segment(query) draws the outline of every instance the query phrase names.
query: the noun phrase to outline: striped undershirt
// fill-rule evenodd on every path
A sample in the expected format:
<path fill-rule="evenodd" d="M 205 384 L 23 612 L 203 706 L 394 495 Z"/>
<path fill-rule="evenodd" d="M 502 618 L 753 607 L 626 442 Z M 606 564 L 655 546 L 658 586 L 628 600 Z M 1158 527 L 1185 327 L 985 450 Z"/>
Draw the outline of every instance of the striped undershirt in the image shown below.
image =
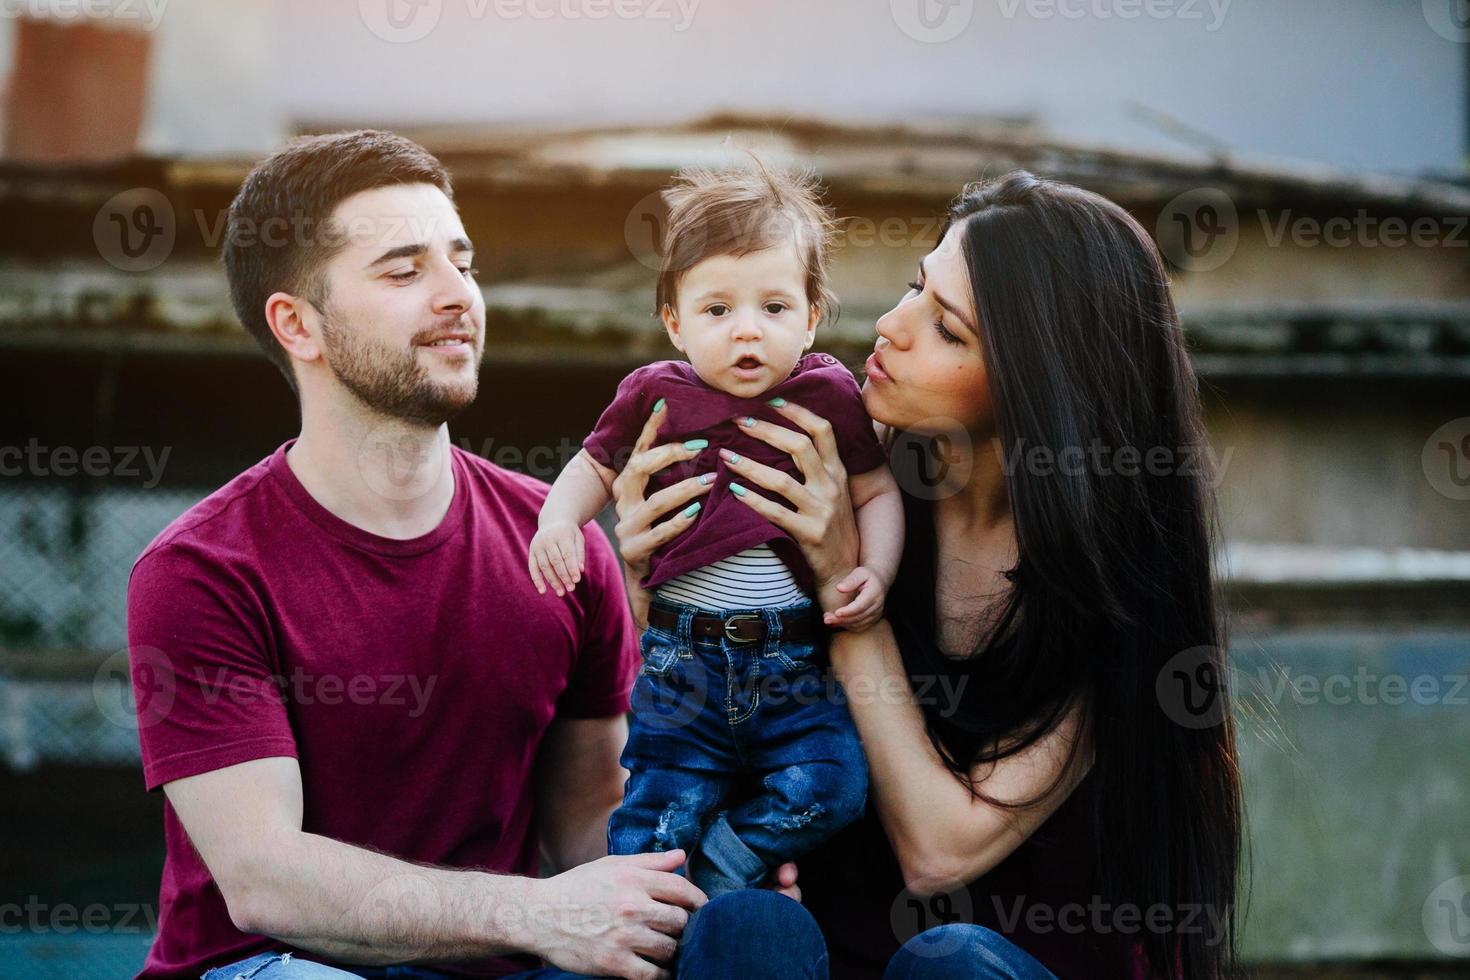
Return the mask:
<path fill-rule="evenodd" d="M 806 598 L 788 568 L 768 545 L 763 544 L 694 570 L 656 587 L 657 595 L 669 600 L 708 609 L 734 609 L 792 605 Z"/>

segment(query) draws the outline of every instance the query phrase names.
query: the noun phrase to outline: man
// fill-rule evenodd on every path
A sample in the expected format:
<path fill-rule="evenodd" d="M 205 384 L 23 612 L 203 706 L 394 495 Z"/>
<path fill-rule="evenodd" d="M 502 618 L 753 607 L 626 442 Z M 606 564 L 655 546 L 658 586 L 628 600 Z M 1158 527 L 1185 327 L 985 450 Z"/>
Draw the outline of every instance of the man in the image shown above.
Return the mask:
<path fill-rule="evenodd" d="M 141 975 L 148 977 L 538 976 L 670 977 L 680 936 L 679 975 L 776 974 L 750 963 L 739 936 L 781 943 L 783 964 L 807 977 L 825 969 L 825 952 L 808 915 L 793 901 L 770 892 L 746 892 L 712 904 L 684 928 L 706 897 L 678 874 L 683 852 L 606 857 L 605 820 L 622 795 L 619 756 L 638 651 L 618 566 L 606 537 L 589 524 L 585 586 L 564 597 L 538 595 L 525 572 L 525 555 L 547 487 L 451 447 L 446 422 L 476 397 L 485 308 L 447 173 L 423 148 L 389 133 L 357 132 L 296 140 L 247 176 L 228 216 L 225 262 L 236 312 L 299 394 L 301 433 L 169 525 L 138 559 L 129 584 L 129 638 L 146 784 L 164 792 L 166 846 L 159 931 Z M 542 856 L 560 873 L 536 879 Z"/>

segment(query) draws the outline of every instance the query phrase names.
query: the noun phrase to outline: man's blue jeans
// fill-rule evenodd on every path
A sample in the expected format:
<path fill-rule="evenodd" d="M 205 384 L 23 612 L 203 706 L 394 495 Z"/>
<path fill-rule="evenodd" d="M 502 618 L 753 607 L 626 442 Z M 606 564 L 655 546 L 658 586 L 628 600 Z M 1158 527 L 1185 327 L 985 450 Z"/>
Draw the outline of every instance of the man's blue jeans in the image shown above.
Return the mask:
<path fill-rule="evenodd" d="M 826 980 L 829 974 L 826 945 L 814 919 L 800 904 L 773 891 L 748 889 L 713 899 L 690 919 L 682 938 L 675 975 L 682 980 L 751 980 L 765 977 L 774 980 Z M 450 980 L 447 974 L 415 966 L 340 969 L 307 960 L 291 954 L 266 953 L 203 974 L 204 980 L 349 980 L 355 978 L 403 978 L 407 980 Z M 515 974 L 503 980 L 565 980 L 582 976 L 554 968 L 544 968 Z"/>
<path fill-rule="evenodd" d="M 827 666 L 825 646 L 782 639 L 782 616 L 816 615 L 810 600 L 789 607 L 709 610 L 656 598 L 653 604 L 678 616 L 678 626 L 668 631 L 650 627 L 641 638 L 642 666 L 632 692 L 633 719 L 621 762 L 630 771 L 623 802 L 608 822 L 609 853 L 622 855 L 683 849 L 690 856 L 688 875 L 710 897 L 762 883 L 770 869 L 806 853 L 863 813 L 867 787 L 867 763 L 842 691 Z M 747 616 L 766 620 L 766 637 L 759 641 L 693 636 L 691 625 L 695 615 Z M 727 795 L 740 779 L 760 782 L 754 797 L 723 810 Z"/>

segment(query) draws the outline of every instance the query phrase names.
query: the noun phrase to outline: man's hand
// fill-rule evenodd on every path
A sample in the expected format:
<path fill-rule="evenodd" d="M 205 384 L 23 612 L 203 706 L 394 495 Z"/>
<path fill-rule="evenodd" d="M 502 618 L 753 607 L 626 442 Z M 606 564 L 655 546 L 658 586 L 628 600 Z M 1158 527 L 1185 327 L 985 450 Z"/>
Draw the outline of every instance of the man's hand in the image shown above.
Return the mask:
<path fill-rule="evenodd" d="M 678 940 L 691 914 L 708 900 L 702 891 L 675 872 L 686 860 L 682 849 L 660 853 L 605 857 L 532 884 L 525 905 L 528 948 L 556 967 L 576 973 L 641 980 L 667 980 L 674 975 L 665 967 L 673 962 Z"/>

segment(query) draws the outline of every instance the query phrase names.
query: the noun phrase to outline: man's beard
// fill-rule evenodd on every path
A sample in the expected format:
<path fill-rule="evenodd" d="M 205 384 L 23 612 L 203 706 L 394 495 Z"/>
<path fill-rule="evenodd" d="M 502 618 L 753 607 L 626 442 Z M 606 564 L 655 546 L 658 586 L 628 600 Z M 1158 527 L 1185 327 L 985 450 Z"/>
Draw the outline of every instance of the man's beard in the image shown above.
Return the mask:
<path fill-rule="evenodd" d="M 328 311 L 322 310 L 322 340 L 329 363 L 339 381 L 364 404 L 382 415 L 437 427 L 457 415 L 472 403 L 477 394 L 478 373 L 460 384 L 435 383 L 426 368 L 417 361 L 417 343 L 405 350 L 397 350 L 368 338 L 349 328 L 339 328 Z"/>

